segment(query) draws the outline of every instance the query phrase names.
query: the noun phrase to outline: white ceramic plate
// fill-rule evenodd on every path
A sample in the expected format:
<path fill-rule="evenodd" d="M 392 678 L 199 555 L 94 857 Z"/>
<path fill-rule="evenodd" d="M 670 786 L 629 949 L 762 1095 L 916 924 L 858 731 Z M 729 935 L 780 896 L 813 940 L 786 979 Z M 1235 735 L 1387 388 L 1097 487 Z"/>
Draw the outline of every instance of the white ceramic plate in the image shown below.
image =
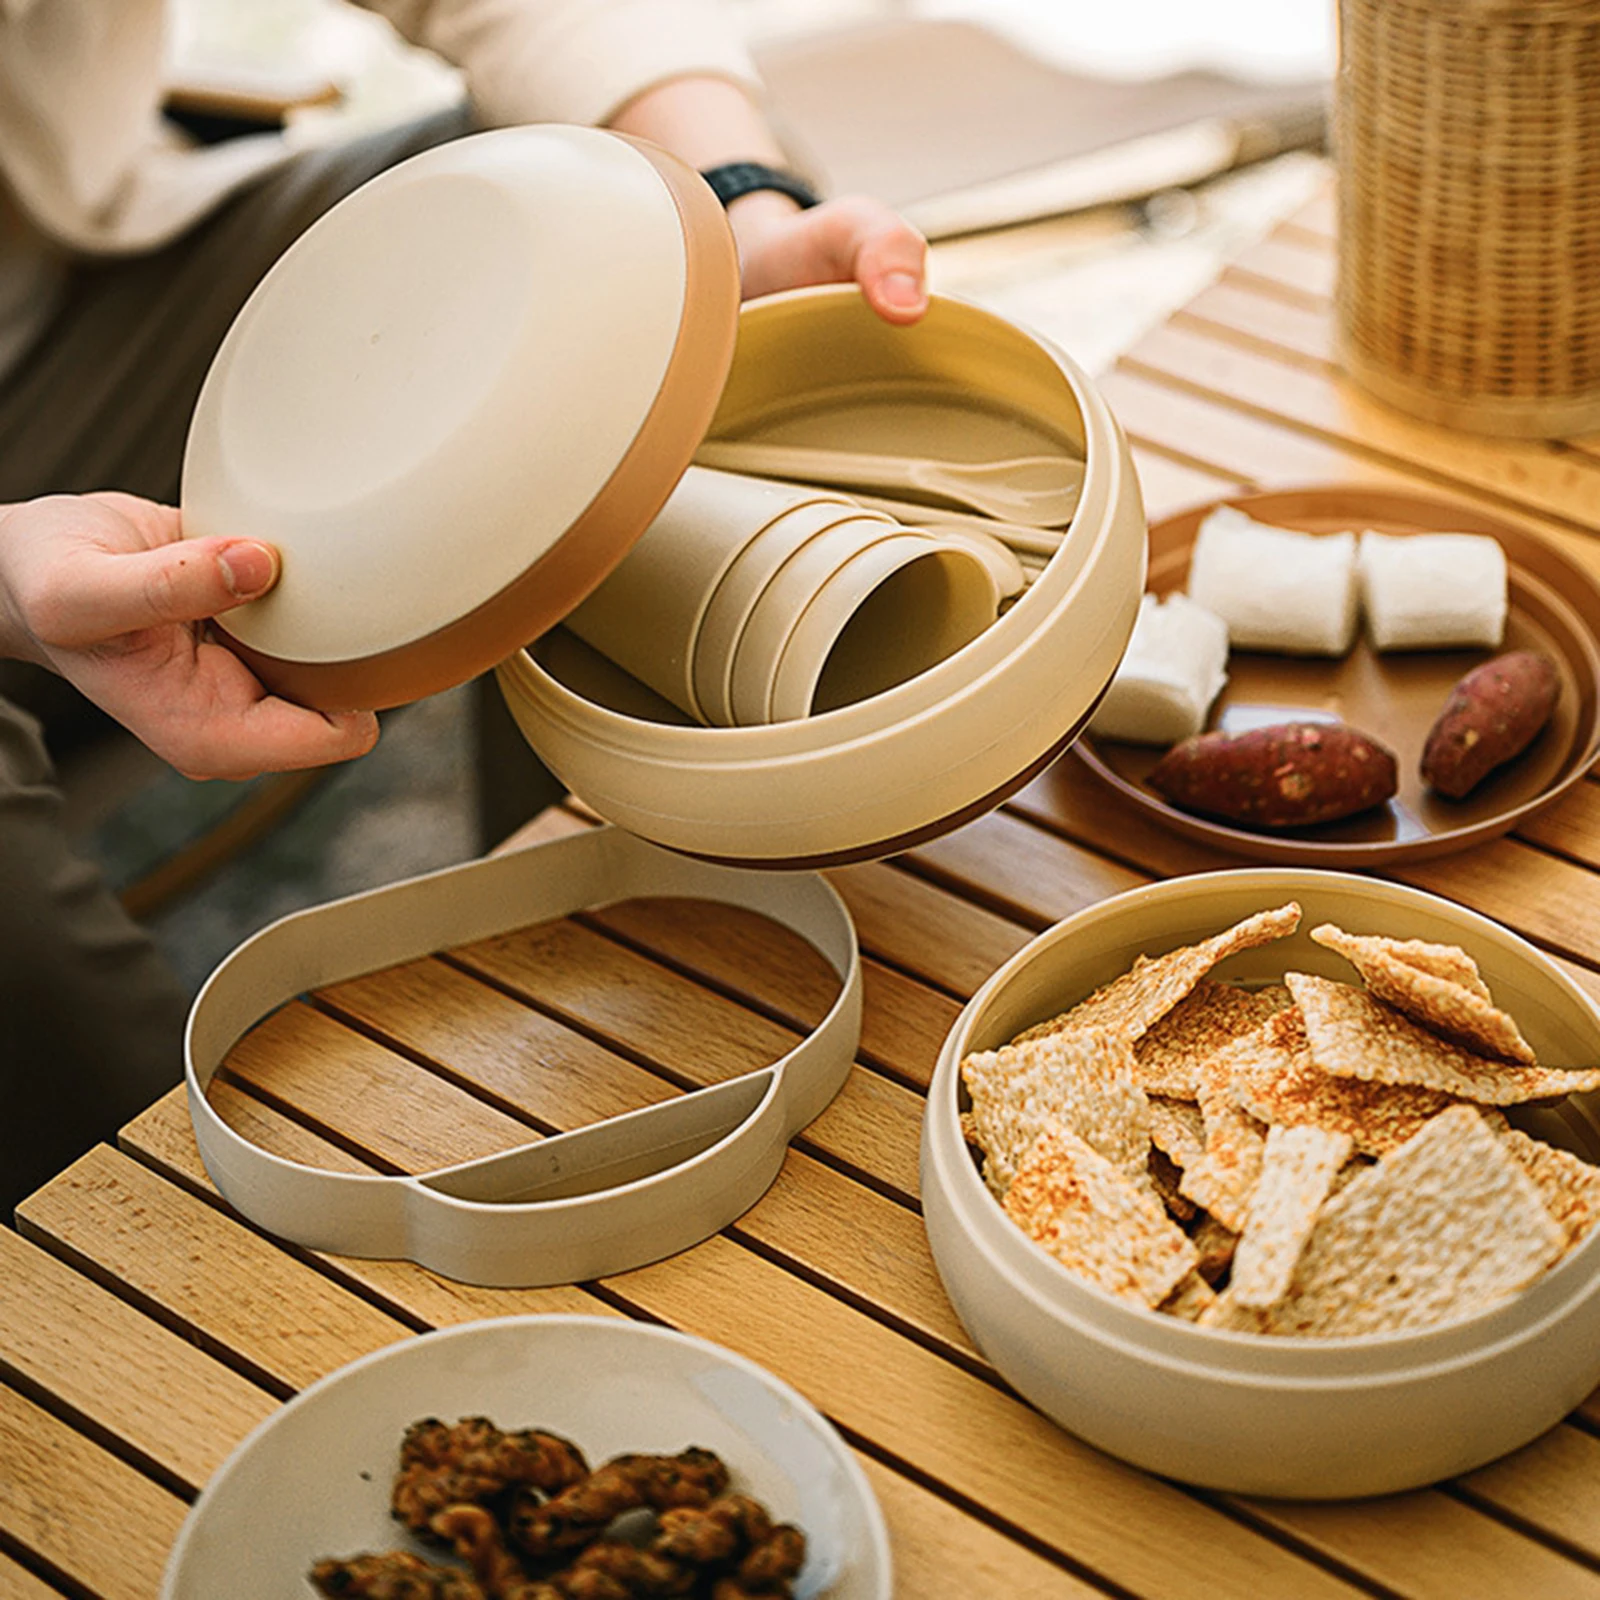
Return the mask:
<path fill-rule="evenodd" d="M 419 1417 L 485 1415 L 507 1428 L 539 1425 L 579 1443 L 594 1466 L 624 1451 L 675 1452 L 694 1444 L 718 1452 L 730 1469 L 733 1487 L 762 1501 L 777 1520 L 799 1524 L 807 1536 L 807 1561 L 794 1591 L 799 1600 L 890 1600 L 892 1584 L 887 1532 L 863 1472 L 834 1430 L 802 1396 L 751 1362 L 703 1340 L 623 1318 L 552 1315 L 494 1319 L 409 1339 L 358 1360 L 306 1389 L 250 1435 L 220 1468 L 186 1519 L 169 1561 L 161 1600 L 212 1600 L 248 1594 L 251 1600 L 309 1600 L 309 1569 L 317 1559 L 407 1546 L 389 1511 L 389 1497 L 404 1429 Z"/>

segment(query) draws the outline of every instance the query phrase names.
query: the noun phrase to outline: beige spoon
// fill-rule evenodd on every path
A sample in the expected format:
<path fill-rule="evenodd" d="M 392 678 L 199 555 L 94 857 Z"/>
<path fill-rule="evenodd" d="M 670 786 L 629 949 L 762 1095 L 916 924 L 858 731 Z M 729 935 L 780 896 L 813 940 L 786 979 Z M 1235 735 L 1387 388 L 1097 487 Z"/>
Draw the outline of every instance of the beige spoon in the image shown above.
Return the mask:
<path fill-rule="evenodd" d="M 1083 479 L 1084 463 L 1057 456 L 1031 456 L 981 462 L 956 462 L 747 441 L 704 441 L 695 455 L 699 464 L 734 471 L 816 483 L 926 495 L 956 503 L 1000 519 L 1039 526 L 1065 526 L 1075 510 Z"/>

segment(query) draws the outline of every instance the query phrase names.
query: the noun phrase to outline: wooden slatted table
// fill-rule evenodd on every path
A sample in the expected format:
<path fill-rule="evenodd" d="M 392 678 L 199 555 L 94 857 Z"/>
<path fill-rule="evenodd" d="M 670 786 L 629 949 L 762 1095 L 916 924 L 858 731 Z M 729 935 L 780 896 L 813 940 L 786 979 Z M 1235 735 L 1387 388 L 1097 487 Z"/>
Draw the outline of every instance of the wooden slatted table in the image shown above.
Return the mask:
<path fill-rule="evenodd" d="M 907 1600 L 984 1596 L 1319 1597 L 1600 1597 L 1600 1394 L 1526 1450 L 1456 1482 L 1378 1502 L 1297 1506 L 1198 1492 L 1133 1471 L 1079 1443 L 1013 1397 L 977 1353 L 941 1293 L 917 1211 L 917 1149 L 922 1100 L 940 1041 L 965 996 L 1006 956 L 1050 921 L 1150 878 L 1228 863 L 1129 814 L 1068 755 L 1001 811 L 895 861 L 835 871 L 866 952 L 866 1017 L 858 1064 L 838 1100 L 796 1143 L 773 1190 L 733 1228 L 682 1256 L 596 1284 L 519 1292 L 465 1288 L 410 1265 L 329 1258 L 284 1247 L 240 1222 L 206 1181 L 176 1092 L 29 1199 L 0 1254 L 0 1596 L 142 1600 L 153 1593 L 185 1507 L 239 1439 L 287 1396 L 356 1356 L 426 1329 L 496 1314 L 569 1311 L 649 1317 L 735 1347 L 799 1387 L 845 1431 L 882 1499 Z M 349 1170 L 426 1169 L 744 1071 L 778 1054 L 827 1003 L 832 981 L 816 955 L 768 924 L 733 911 L 660 902 L 578 917 L 330 989 L 283 1009 L 237 1050 L 219 1098 L 234 1121 L 274 1149 Z M 1348 390 L 1329 357 L 1332 206 L 1323 198 L 1248 253 L 1106 376 L 1104 388 L 1132 437 L 1152 515 L 1243 487 L 1358 481 L 1449 491 L 1535 529 L 1600 571 L 1600 441 L 1500 446 L 1409 423 Z M 1513 838 L 1399 874 L 1502 920 L 1557 954 L 1583 985 L 1600 995 L 1600 788 L 1591 780 Z M 537 821 L 520 842 L 589 824 L 560 810 Z"/>

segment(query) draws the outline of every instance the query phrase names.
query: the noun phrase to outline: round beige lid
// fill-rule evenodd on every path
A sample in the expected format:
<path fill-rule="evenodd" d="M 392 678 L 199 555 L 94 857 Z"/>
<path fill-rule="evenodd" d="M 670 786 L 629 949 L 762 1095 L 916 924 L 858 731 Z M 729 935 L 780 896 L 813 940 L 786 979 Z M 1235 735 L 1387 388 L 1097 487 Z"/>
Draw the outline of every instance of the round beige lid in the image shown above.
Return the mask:
<path fill-rule="evenodd" d="M 731 360 L 739 292 L 736 254 L 719 204 L 693 170 L 652 145 L 591 129 L 548 125 L 476 134 L 414 157 L 360 188 L 311 227 L 270 271 L 238 316 L 213 362 L 191 423 L 181 488 L 184 534 L 260 537 L 282 552 L 283 576 L 270 596 L 227 613 L 221 631 L 271 689 L 318 709 L 382 708 L 433 693 L 487 669 L 555 624 L 614 568 L 666 499 L 707 428 Z"/>

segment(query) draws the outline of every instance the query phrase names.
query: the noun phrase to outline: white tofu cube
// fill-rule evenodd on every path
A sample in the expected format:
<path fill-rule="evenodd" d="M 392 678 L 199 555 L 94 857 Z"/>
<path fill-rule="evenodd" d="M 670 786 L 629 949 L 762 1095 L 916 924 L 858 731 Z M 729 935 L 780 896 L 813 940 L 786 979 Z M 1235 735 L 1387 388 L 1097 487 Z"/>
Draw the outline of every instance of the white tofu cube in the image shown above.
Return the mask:
<path fill-rule="evenodd" d="M 1191 561 L 1188 597 L 1225 620 L 1233 648 L 1289 654 L 1339 656 L 1348 652 L 1354 641 L 1359 612 L 1355 535 L 1349 532 L 1315 535 L 1259 523 L 1234 507 L 1220 507 L 1208 516 L 1199 529 Z"/>
<path fill-rule="evenodd" d="M 1507 609 L 1507 565 L 1503 549 L 1493 537 L 1460 533 L 1389 535 L 1369 530 L 1360 535 L 1358 569 L 1368 637 L 1376 651 L 1393 651 L 1473 647 L 1498 648 L 1502 642 Z"/>
<path fill-rule="evenodd" d="M 1210 707 L 1225 683 L 1229 633 L 1223 620 L 1179 592 L 1162 601 L 1150 594 L 1144 595 L 1129 645 L 1107 692 L 1088 727 L 1096 737 L 1167 746 L 1202 730 Z"/>

